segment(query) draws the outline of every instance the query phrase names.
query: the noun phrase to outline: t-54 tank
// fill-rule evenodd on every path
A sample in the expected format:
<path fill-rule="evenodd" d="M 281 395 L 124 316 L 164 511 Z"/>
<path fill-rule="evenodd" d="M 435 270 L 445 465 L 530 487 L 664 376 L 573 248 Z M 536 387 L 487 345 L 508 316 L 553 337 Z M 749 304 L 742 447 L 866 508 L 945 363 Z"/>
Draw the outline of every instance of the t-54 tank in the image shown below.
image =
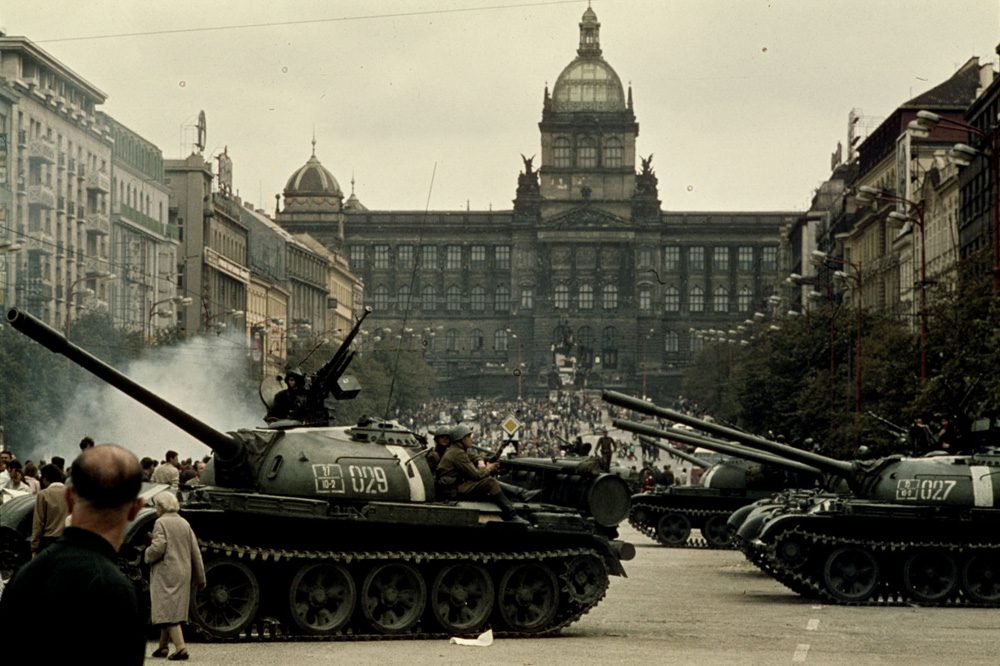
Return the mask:
<path fill-rule="evenodd" d="M 653 491 L 633 495 L 629 517 L 630 524 L 648 536 L 669 547 L 695 547 L 726 548 L 731 546 L 732 531 L 728 524 L 729 516 L 740 508 L 790 487 L 810 487 L 821 474 L 816 468 L 770 454 L 673 428 L 663 429 L 644 423 L 617 419 L 612 423 L 616 427 L 648 438 L 648 442 L 705 470 L 698 486 L 681 486 L 659 487 Z M 713 465 L 662 443 L 657 439 L 667 439 L 698 447 L 709 448 L 728 457 Z M 607 390 L 603 398 L 612 404 L 638 411 L 652 403 Z M 702 538 L 691 537 L 692 529 L 699 529 Z"/>
<path fill-rule="evenodd" d="M 550 634 L 575 621 L 603 598 L 611 575 L 625 575 L 621 562 L 634 556 L 632 545 L 603 536 L 594 518 L 578 510 L 552 504 L 520 504 L 517 512 L 531 524 L 500 520 L 498 507 L 488 502 L 438 501 L 422 439 L 394 422 L 366 419 L 353 426 L 331 426 L 328 397 L 351 398 L 360 387 L 343 373 L 353 356 L 348 347 L 361 326 L 359 320 L 335 356 L 313 376 L 299 421 L 280 421 L 227 433 L 216 430 L 124 376 L 33 317 L 15 309 L 6 314 L 11 326 L 109 383 L 210 447 L 215 454 L 202 476 L 203 485 L 187 495 L 180 511 L 196 532 L 205 558 L 208 586 L 192 598 L 191 623 L 202 635 L 217 640 L 272 637 L 365 638 L 475 634 L 490 625 L 500 637 Z M 156 515 L 148 509 L 129 527 L 121 555 L 127 569 L 137 580 L 145 573 L 138 553 Z"/>
<path fill-rule="evenodd" d="M 849 495 L 817 494 L 814 498 L 792 497 L 766 508 L 754 538 L 764 563 L 761 568 L 797 593 L 835 603 L 898 603 L 1000 606 L 1000 483 L 996 482 L 1000 468 L 1000 449 L 986 442 L 972 453 L 918 457 L 889 456 L 873 460 L 844 461 L 801 450 L 666 409 L 653 408 L 658 416 L 680 422 L 712 435 L 815 466 L 833 478 L 842 479 L 850 491 Z"/>

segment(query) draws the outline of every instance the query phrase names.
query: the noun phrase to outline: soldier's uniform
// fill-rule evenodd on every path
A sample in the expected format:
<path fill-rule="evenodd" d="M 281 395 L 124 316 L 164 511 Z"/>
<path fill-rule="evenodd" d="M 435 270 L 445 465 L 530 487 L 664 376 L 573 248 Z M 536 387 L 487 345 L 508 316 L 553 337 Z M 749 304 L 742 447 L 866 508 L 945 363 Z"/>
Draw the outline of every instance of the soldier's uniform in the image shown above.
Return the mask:
<path fill-rule="evenodd" d="M 436 474 L 437 485 L 445 497 L 452 498 L 486 499 L 498 494 L 501 490 L 499 482 L 490 476 L 489 472 L 484 468 L 478 468 L 470 459 L 464 447 L 459 442 L 453 442 L 444 453 L 437 465 Z"/>

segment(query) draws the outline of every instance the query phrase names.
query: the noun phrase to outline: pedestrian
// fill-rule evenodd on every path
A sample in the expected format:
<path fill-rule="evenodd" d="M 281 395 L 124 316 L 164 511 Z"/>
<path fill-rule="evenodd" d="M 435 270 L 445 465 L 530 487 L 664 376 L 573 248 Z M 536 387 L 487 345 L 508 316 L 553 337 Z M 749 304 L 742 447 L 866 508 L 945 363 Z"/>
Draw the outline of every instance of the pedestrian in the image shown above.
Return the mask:
<path fill-rule="evenodd" d="M 37 496 L 34 508 L 31 544 L 32 557 L 36 556 L 61 536 L 70 510 L 68 505 L 62 471 L 51 463 L 42 467 L 40 471 L 41 477 L 41 489 Z"/>
<path fill-rule="evenodd" d="M 610 436 L 609 438 L 607 429 L 602 429 L 602 436 L 597 440 L 596 446 L 602 469 L 606 472 L 610 470 L 611 457 L 615 449 L 615 442 Z"/>
<path fill-rule="evenodd" d="M 179 504 L 172 491 L 164 491 L 154 497 L 157 516 L 144 557 L 145 562 L 151 565 L 150 580 L 151 622 L 160 627 L 159 645 L 151 657 L 166 657 L 170 660 L 187 660 L 189 656 L 180 623 L 187 622 L 192 583 L 200 590 L 206 586 L 206 576 L 200 549 L 194 533 L 188 522 L 178 514 Z M 168 655 L 170 642 L 175 645 L 175 653 Z"/>
<path fill-rule="evenodd" d="M 24 467 L 24 481 L 32 488 L 31 492 L 37 495 L 41 488 L 39 478 L 38 479 L 39 470 L 38 466 L 29 460 Z"/>
<path fill-rule="evenodd" d="M 176 451 L 168 450 L 165 455 L 165 459 L 164 463 L 157 466 L 150 477 L 153 483 L 167 484 L 177 487 L 179 483 L 180 472 L 178 459 L 179 455 Z"/>
<path fill-rule="evenodd" d="M 88 436 L 84 436 L 79 443 L 79 447 L 81 451 L 91 448 L 95 446 L 95 442 L 92 438 Z"/>
<path fill-rule="evenodd" d="M 138 496 L 141 485 L 141 469 L 135 455 L 111 443 L 84 450 L 73 464 L 74 475 L 64 492 L 74 522 L 54 544 L 18 570 L 8 584 L 0 601 L 0 626 L 8 638 L 3 649 L 4 663 L 13 664 L 90 662 L 121 665 L 143 664 L 145 648 L 144 618 L 140 614 L 134 587 L 117 566 L 117 552 L 122 545 L 127 524 L 138 514 L 143 502 Z"/>
<path fill-rule="evenodd" d="M 158 463 L 153 459 L 149 457 L 143 457 L 140 462 L 143 472 L 143 481 L 152 482 L 152 476 Z"/>

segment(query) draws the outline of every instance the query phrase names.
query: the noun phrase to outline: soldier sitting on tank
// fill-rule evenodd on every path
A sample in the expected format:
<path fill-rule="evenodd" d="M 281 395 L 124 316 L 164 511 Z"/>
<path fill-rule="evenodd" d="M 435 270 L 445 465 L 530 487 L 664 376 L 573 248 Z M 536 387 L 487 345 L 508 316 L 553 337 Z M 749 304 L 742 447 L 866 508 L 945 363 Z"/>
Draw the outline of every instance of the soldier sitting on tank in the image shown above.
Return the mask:
<path fill-rule="evenodd" d="M 472 429 L 464 424 L 453 429 L 451 435 L 451 444 L 442 457 L 436 469 L 437 488 L 442 496 L 449 499 L 480 499 L 494 502 L 501 510 L 501 515 L 506 521 L 531 524 L 519 516 L 498 481 L 490 476 L 500 465 L 496 462 L 487 463 L 481 468 L 473 464 L 467 452 L 472 445 Z"/>
<path fill-rule="evenodd" d="M 266 422 L 289 419 L 296 420 L 300 419 L 307 400 L 307 394 L 305 390 L 305 376 L 301 369 L 293 368 L 286 372 L 284 380 L 288 388 L 280 391 L 274 396 L 274 400 L 265 418 Z"/>
<path fill-rule="evenodd" d="M 451 441 L 450 436 L 452 430 L 440 428 L 433 433 L 434 447 L 427 453 L 426 458 L 432 472 L 435 472 L 442 457 L 450 445 Z"/>

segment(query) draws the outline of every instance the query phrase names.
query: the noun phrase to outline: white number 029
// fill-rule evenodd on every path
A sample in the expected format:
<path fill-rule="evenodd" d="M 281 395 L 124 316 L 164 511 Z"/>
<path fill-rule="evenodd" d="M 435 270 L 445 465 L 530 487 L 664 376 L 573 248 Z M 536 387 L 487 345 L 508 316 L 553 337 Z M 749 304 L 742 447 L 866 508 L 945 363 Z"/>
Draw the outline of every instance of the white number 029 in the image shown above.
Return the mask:
<path fill-rule="evenodd" d="M 352 491 L 357 494 L 386 494 L 388 491 L 388 481 L 386 473 L 384 469 L 380 467 L 363 465 L 364 466 L 350 465 L 348 468 L 352 486 Z"/>

